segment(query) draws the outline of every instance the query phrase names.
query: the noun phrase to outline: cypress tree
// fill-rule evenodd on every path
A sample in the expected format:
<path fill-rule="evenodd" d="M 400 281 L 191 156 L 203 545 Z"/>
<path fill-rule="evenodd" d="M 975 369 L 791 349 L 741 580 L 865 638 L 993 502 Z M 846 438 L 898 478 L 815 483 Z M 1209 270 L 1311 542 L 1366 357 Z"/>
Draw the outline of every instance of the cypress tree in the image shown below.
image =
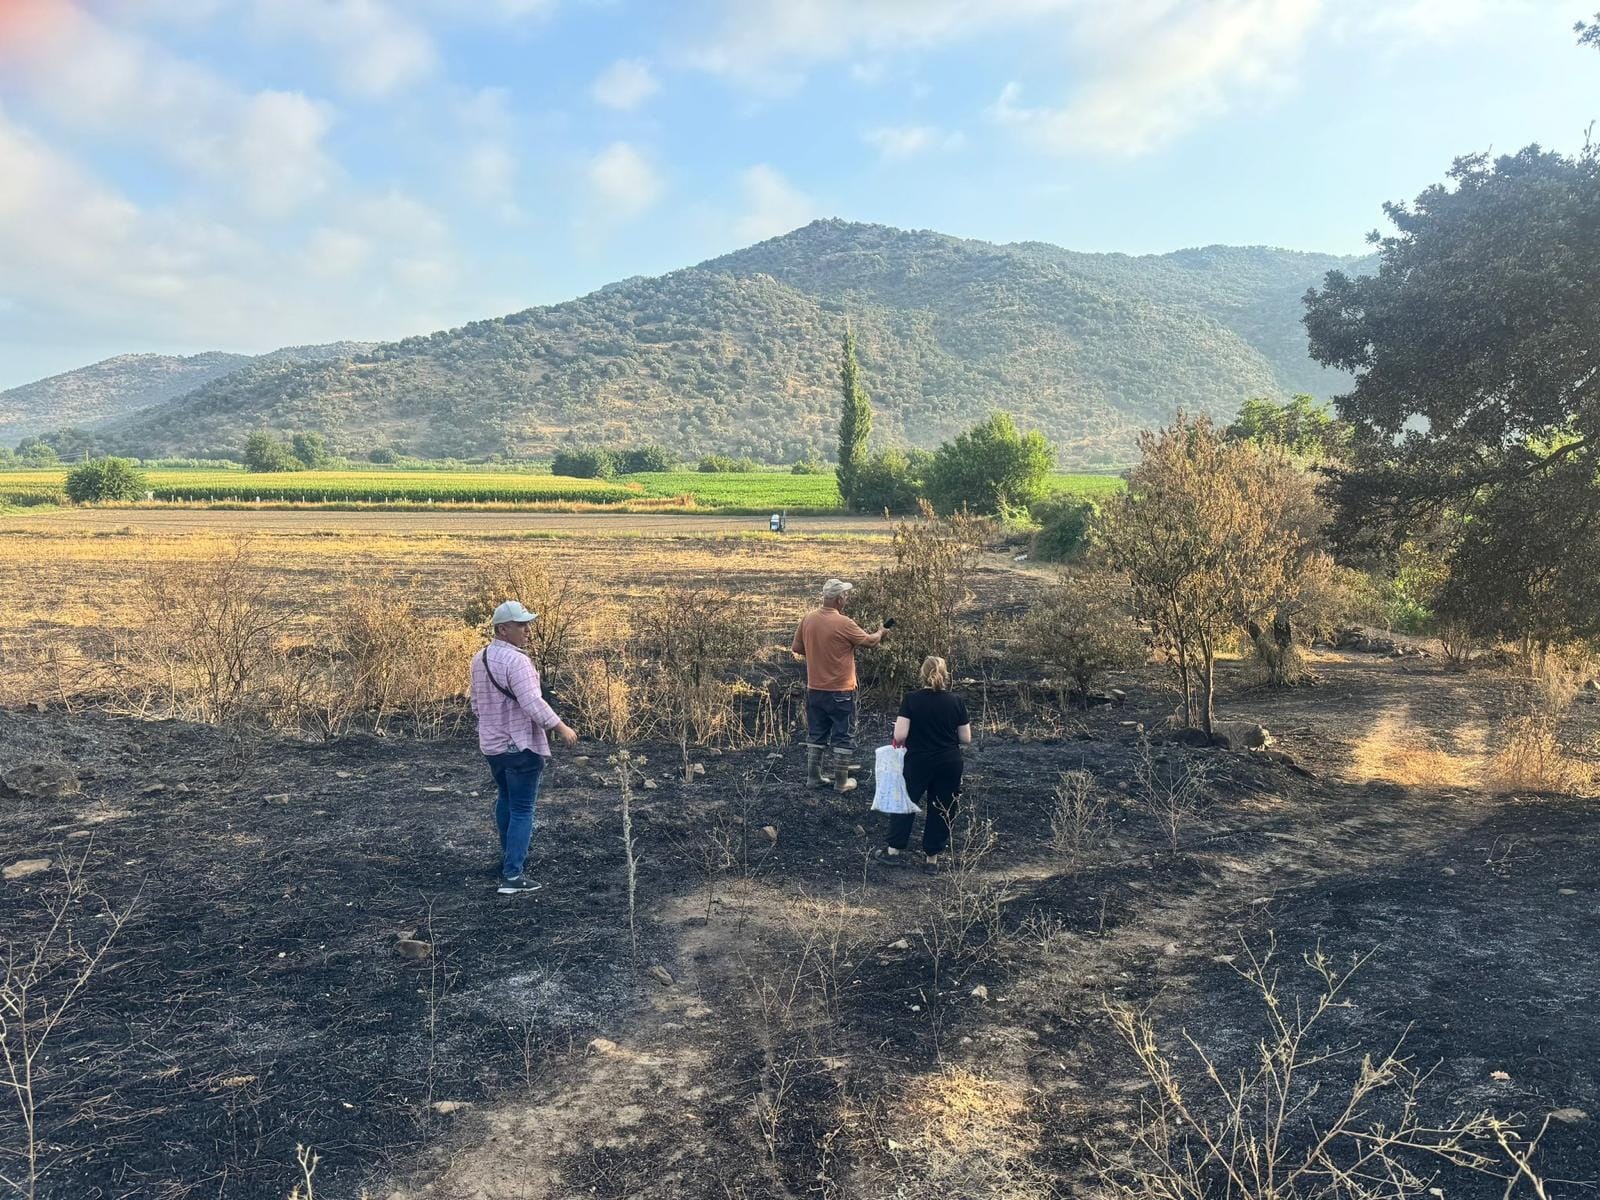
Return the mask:
<path fill-rule="evenodd" d="M 841 370 L 842 400 L 839 438 L 837 476 L 839 491 L 846 507 L 853 509 L 856 505 L 860 469 L 866 464 L 866 449 L 872 422 L 870 400 L 860 381 L 855 338 L 848 324 L 844 337 Z"/>

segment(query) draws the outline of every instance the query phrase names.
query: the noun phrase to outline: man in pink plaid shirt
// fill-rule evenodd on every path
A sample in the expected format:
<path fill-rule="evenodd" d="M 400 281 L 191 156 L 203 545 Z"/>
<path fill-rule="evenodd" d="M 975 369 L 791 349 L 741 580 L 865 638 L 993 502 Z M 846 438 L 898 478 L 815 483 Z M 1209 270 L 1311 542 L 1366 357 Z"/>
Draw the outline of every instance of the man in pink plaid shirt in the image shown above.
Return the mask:
<path fill-rule="evenodd" d="M 506 601 L 493 613 L 494 640 L 472 660 L 470 693 L 473 712 L 478 716 L 479 746 L 490 767 L 497 789 L 495 816 L 502 849 L 497 890 L 503 896 L 537 890 L 540 884 L 526 879 L 524 869 L 533 830 L 535 802 L 550 749 L 548 733 L 554 731 L 568 746 L 576 743 L 579 735 L 557 715 L 542 696 L 539 675 L 526 653 L 530 623 L 538 617 L 518 601 Z"/>

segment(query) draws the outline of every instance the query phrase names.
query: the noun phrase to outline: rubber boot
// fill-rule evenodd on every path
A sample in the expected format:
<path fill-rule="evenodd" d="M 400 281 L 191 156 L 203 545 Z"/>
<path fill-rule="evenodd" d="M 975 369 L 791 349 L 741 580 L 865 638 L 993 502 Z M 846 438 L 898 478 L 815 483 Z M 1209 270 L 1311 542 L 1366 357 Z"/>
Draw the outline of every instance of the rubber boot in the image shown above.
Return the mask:
<path fill-rule="evenodd" d="M 824 761 L 825 749 L 820 747 L 807 747 L 806 776 L 806 786 L 810 788 L 820 788 L 828 785 L 830 781 L 824 771 Z"/>
<path fill-rule="evenodd" d="M 849 762 L 842 758 L 837 761 L 834 771 L 834 787 L 836 792 L 842 794 L 855 790 L 858 782 L 850 776 Z"/>

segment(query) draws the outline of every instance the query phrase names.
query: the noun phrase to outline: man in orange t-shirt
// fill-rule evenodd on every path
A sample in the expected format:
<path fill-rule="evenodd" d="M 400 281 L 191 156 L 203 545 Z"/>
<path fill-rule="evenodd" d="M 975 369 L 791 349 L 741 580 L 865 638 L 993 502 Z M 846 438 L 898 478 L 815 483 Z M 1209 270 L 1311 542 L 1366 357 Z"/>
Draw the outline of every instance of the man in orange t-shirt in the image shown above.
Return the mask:
<path fill-rule="evenodd" d="M 802 620 L 792 644 L 793 653 L 805 658 L 807 673 L 808 750 L 806 776 L 808 787 L 823 787 L 830 782 L 827 758 L 831 749 L 831 776 L 836 792 L 853 791 L 857 782 L 849 776 L 848 760 L 852 752 L 857 690 L 855 648 L 879 645 L 888 633 L 883 627 L 869 634 L 843 612 L 853 585 L 835 578 L 827 581 L 822 590 L 821 605 Z"/>

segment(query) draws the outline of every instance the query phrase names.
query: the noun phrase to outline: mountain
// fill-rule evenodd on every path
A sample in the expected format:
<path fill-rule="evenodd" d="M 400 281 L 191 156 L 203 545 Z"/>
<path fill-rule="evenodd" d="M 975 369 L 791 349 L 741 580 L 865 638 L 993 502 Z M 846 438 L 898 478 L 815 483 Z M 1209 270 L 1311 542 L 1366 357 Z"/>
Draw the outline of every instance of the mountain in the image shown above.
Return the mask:
<path fill-rule="evenodd" d="M 320 346 L 287 347 L 259 357 L 211 351 L 190 356 L 147 354 L 122 354 L 91 365 L 0 392 L 0 445 L 11 446 L 21 439 L 58 428 L 98 426 L 183 396 L 206 384 L 226 378 L 252 362 L 307 363 L 347 357 L 370 350 L 371 343 L 339 342 Z"/>
<path fill-rule="evenodd" d="M 930 447 L 999 408 L 1054 437 L 1071 463 L 1124 462 L 1139 429 L 1167 419 L 1176 409 L 1230 416 L 1247 397 L 1304 391 L 1327 397 L 1347 382 L 1310 362 L 1300 321 L 1301 296 L 1331 269 L 1360 270 L 1363 260 L 1262 248 L 1212 247 L 1156 256 L 1078 253 L 1038 242 L 1004 245 L 832 220 L 657 278 L 633 278 L 575 300 L 384 345 L 346 359 L 312 364 L 256 360 L 165 404 L 107 422 L 104 436 L 126 453 L 209 456 L 236 451 L 252 428 L 319 429 L 346 454 L 384 446 L 428 456 L 532 453 L 574 440 L 617 444 L 659 440 L 689 455 L 713 450 L 781 460 L 832 447 L 835 435 L 838 346 L 847 321 L 858 333 L 863 374 L 876 408 L 875 441 Z"/>
<path fill-rule="evenodd" d="M 0 445 L 10 446 L 22 438 L 64 426 L 89 426 L 173 399 L 232 372 L 251 360 L 245 355 L 211 352 L 186 357 L 152 354 L 123 354 L 94 364 L 0 392 Z"/>

